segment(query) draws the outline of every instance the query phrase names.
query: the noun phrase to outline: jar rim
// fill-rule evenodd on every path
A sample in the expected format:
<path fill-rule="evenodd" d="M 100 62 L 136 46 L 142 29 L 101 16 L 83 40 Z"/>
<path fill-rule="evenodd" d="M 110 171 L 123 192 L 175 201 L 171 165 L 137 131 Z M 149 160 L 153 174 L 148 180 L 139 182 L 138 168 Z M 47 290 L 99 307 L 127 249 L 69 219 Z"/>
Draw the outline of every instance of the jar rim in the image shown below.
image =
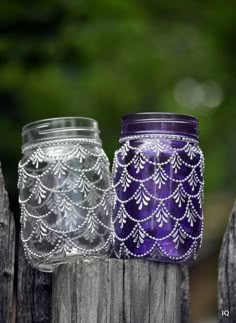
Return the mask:
<path fill-rule="evenodd" d="M 143 112 L 139 113 L 134 113 L 125 115 L 122 117 L 121 134 L 120 139 L 134 136 L 147 135 L 168 135 L 183 136 L 192 138 L 198 140 L 199 136 L 199 128 L 198 119 L 192 115 L 182 114 L 167 112 Z"/>
<path fill-rule="evenodd" d="M 198 122 L 198 120 L 195 116 L 186 114 L 167 112 L 140 112 L 136 113 L 132 113 L 122 116 L 122 121 L 125 122 L 127 121 L 128 122 L 143 120 L 143 121 L 154 120 L 152 121 L 159 120 L 168 121 L 168 120 L 172 121 L 176 120 L 182 121 L 180 120 L 187 121 Z"/>
<path fill-rule="evenodd" d="M 100 144 L 100 138 L 99 136 L 100 132 L 98 127 L 98 123 L 95 119 L 83 117 L 60 117 L 54 118 L 44 119 L 32 122 L 25 125 L 22 130 L 23 150 L 26 146 L 38 143 L 53 140 L 82 139 L 84 140 L 89 139 L 97 140 Z"/>
<path fill-rule="evenodd" d="M 86 121 L 91 122 L 91 125 L 97 125 L 97 121 L 94 119 L 86 117 L 73 117 L 67 116 L 69 117 L 61 117 L 47 118 L 38 120 L 25 124 L 22 129 L 22 134 L 33 129 L 38 126 L 45 123 L 50 123 L 58 121 Z"/>

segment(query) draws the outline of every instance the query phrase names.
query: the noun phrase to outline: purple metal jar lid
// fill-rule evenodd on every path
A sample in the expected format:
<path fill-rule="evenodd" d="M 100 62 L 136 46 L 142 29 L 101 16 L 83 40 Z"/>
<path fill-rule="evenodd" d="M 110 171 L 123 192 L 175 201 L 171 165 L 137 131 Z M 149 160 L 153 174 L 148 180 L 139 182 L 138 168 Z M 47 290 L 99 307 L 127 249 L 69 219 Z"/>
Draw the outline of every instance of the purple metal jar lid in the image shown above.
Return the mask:
<path fill-rule="evenodd" d="M 121 135 L 121 139 L 126 137 L 140 135 L 159 134 L 184 136 L 199 140 L 198 139 L 199 135 L 198 119 L 192 116 L 182 114 L 170 113 L 160 113 L 147 112 L 143 113 L 128 114 L 122 117 Z"/>

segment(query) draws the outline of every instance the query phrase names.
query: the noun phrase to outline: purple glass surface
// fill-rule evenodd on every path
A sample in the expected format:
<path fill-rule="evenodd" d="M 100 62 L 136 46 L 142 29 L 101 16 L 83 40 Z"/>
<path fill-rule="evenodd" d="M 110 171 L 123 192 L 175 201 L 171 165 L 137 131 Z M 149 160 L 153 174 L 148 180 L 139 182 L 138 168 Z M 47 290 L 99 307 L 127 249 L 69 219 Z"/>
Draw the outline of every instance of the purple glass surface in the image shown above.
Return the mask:
<path fill-rule="evenodd" d="M 203 191 L 203 175 L 204 161 L 202 152 L 198 145 L 198 122 L 196 118 L 184 115 L 153 113 L 142 113 L 123 117 L 121 131 L 121 146 L 115 154 L 113 169 L 114 213 L 113 217 L 115 232 L 115 242 L 114 249 L 116 257 L 143 257 L 158 261 L 184 263 L 196 258 L 202 239 L 203 215 L 202 209 Z"/>

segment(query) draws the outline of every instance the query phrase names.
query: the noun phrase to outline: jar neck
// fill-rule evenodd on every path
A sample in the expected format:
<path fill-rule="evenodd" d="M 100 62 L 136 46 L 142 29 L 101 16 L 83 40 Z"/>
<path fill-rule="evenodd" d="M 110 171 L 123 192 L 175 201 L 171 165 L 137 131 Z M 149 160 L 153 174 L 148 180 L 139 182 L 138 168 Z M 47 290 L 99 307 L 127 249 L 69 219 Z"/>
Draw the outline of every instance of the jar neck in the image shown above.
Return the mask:
<path fill-rule="evenodd" d="M 64 118 L 57 118 L 41 120 L 28 124 L 24 126 L 22 132 L 23 150 L 28 146 L 36 144 L 44 143 L 48 141 L 63 141 L 67 140 L 70 141 L 77 140 L 86 141 L 86 140 L 101 143 L 99 135 L 100 131 L 99 132 L 97 121 L 89 118 L 73 117 L 68 117 Z"/>
<path fill-rule="evenodd" d="M 199 138 L 198 119 L 194 117 L 188 115 L 184 115 L 172 113 L 138 113 L 134 114 L 130 114 L 122 117 L 121 133 L 120 140 L 131 137 L 149 137 L 147 136 L 154 137 L 159 135 L 162 137 L 166 136 L 169 137 L 184 137 L 196 140 L 200 139 Z"/>

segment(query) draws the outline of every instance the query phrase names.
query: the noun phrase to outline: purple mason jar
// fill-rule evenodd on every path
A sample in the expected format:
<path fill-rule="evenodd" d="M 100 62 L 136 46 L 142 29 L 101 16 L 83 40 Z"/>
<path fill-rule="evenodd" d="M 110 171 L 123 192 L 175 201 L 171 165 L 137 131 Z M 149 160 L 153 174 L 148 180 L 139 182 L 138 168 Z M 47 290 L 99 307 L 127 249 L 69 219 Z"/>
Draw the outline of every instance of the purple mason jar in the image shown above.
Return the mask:
<path fill-rule="evenodd" d="M 116 257 L 123 258 L 145 258 L 163 262 L 188 263 L 196 257 L 202 241 L 203 225 L 203 212 L 202 208 L 204 181 L 203 177 L 204 165 L 204 159 L 203 154 L 198 144 L 198 120 L 192 116 L 169 113 L 138 113 L 122 117 L 121 135 L 120 139 L 121 147 L 115 152 L 113 171 L 114 211 L 113 219 L 115 232 L 115 239 L 114 250 Z"/>

